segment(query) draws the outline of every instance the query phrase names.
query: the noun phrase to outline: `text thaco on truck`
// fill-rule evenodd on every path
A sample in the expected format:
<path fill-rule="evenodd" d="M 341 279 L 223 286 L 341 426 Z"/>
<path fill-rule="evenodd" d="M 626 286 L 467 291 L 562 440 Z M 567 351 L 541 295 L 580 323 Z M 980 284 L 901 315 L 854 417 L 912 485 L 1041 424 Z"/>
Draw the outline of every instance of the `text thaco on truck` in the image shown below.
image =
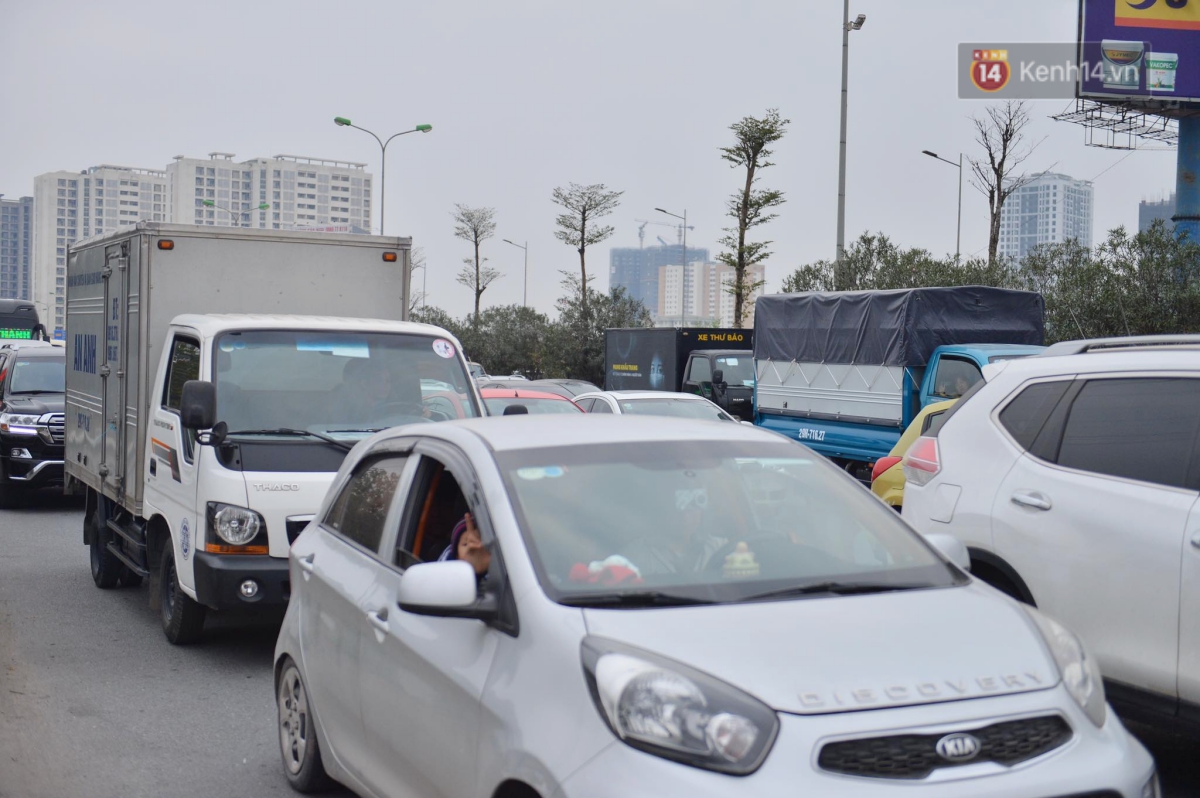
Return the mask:
<path fill-rule="evenodd" d="M 605 365 L 605 390 L 653 390 L 694 393 L 709 399 L 731 414 L 745 420 L 753 420 L 754 368 L 752 358 L 753 331 L 741 329 L 700 328 L 614 328 L 606 331 Z"/>
<path fill-rule="evenodd" d="M 65 467 L 68 479 L 87 493 L 83 540 L 90 547 L 92 576 L 97 586 L 136 585 L 149 576 L 151 604 L 159 606 L 164 632 L 173 643 L 199 637 L 207 611 L 286 603 L 290 592 L 287 563 L 288 545 L 314 515 L 343 459 L 354 443 L 385 427 L 480 415 L 480 401 L 457 341 L 441 328 L 407 322 L 411 239 L 402 238 L 141 223 L 131 229 L 82 242 L 68 255 Z M 369 514 L 379 510 L 366 495 L 352 512 Z"/>
<path fill-rule="evenodd" d="M 922 406 L 959 397 L 982 379 L 982 368 L 990 363 L 1040 353 L 1044 337 L 1044 301 L 1039 293 L 977 286 L 876 291 L 783 294 L 759 297 L 755 307 L 756 423 L 805 444 L 840 464 L 862 481 L 869 481 L 872 463 L 889 453 Z"/>

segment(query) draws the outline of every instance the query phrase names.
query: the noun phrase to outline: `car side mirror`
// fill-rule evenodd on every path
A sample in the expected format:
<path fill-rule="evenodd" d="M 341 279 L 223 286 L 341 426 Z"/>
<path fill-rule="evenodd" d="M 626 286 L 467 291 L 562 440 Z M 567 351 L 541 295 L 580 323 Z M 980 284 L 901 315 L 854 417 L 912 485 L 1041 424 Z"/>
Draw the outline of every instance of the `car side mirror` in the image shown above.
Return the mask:
<path fill-rule="evenodd" d="M 957 538 L 952 535 L 944 533 L 931 533 L 924 536 L 927 541 L 932 545 L 944 556 L 964 571 L 970 572 L 970 556 L 966 546 Z"/>
<path fill-rule="evenodd" d="M 472 618 L 488 622 L 499 616 L 499 603 L 496 597 L 489 593 L 479 595 L 475 571 L 469 563 L 459 560 L 450 560 L 415 564 L 405 570 L 397 592 L 397 602 L 401 610 L 415 614 L 438 617 Z"/>
<path fill-rule="evenodd" d="M 216 421 L 217 400 L 216 387 L 212 382 L 196 380 L 189 380 L 183 384 L 181 403 L 181 422 L 184 427 L 193 430 L 203 430 L 212 428 Z"/>

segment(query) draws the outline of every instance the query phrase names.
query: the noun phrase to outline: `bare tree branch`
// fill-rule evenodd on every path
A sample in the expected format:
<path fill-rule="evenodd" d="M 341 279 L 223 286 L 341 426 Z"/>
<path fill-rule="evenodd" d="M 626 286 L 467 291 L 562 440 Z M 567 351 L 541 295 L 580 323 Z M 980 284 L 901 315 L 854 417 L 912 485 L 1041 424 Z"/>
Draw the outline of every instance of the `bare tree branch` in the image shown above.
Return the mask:
<path fill-rule="evenodd" d="M 971 183 L 986 196 L 989 206 L 989 230 L 988 265 L 995 263 L 999 243 L 1001 212 L 1004 204 L 1011 194 L 1034 179 L 1033 175 L 1012 176 L 1031 153 L 1031 149 L 1024 145 L 1024 131 L 1030 120 L 1028 109 L 1024 101 L 1007 101 L 1002 106 L 990 106 L 983 115 L 972 118 L 976 131 L 975 140 L 984 151 L 984 157 L 968 159 L 972 170 Z"/>

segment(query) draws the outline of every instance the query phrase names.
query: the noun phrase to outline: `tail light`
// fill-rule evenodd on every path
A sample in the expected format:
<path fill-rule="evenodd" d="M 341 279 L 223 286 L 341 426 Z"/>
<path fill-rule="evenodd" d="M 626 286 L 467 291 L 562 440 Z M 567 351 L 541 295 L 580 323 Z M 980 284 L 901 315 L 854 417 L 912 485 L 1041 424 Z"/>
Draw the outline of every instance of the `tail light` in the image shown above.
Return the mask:
<path fill-rule="evenodd" d="M 903 460 L 903 470 L 907 481 L 911 482 L 917 485 L 926 485 L 940 472 L 939 452 L 936 438 L 928 437 L 920 437 L 909 449 Z"/>
<path fill-rule="evenodd" d="M 885 456 L 876 461 L 872 469 L 871 480 L 873 482 L 882 474 L 898 463 L 902 461 L 902 458 L 897 456 Z"/>

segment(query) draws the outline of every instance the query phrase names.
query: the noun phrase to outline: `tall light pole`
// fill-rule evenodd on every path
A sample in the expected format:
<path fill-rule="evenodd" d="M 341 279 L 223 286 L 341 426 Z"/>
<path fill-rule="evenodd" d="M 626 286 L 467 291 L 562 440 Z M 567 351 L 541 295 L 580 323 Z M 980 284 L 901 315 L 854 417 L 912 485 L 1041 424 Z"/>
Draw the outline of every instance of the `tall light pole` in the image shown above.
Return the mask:
<path fill-rule="evenodd" d="M 686 239 L 686 233 L 688 228 L 687 221 L 687 211 L 685 208 L 682 216 L 660 208 L 655 208 L 656 211 L 682 220 L 682 255 L 681 288 L 680 327 L 685 327 L 686 314 L 685 313 L 686 304 L 685 287 L 687 262 Z"/>
<path fill-rule="evenodd" d="M 249 208 L 237 212 L 218 204 L 211 200 L 206 199 L 202 201 L 203 206 L 214 207 L 224 211 L 231 216 L 234 226 L 240 226 L 240 221 L 243 214 L 251 213 L 254 210 L 266 210 L 270 208 L 269 203 L 262 202 L 255 208 Z"/>
<path fill-rule="evenodd" d="M 841 284 L 845 249 L 845 200 L 848 82 L 848 52 L 850 30 L 860 30 L 867 19 L 865 14 L 859 14 L 852 23 L 849 18 L 849 0 L 844 0 L 841 89 L 839 176 L 837 223 L 837 242 L 835 280 L 835 287 L 840 290 L 845 287 Z"/>
<path fill-rule="evenodd" d="M 396 137 L 410 133 L 418 132 L 426 133 L 432 131 L 432 125 L 426 124 L 420 124 L 411 129 L 394 134 L 385 141 L 382 140 L 373 132 L 355 125 L 347 117 L 334 117 L 335 124 L 339 126 L 351 127 L 369 133 L 381 145 L 380 198 L 380 235 L 384 234 L 385 189 L 386 161 L 386 147 Z"/>
<path fill-rule="evenodd" d="M 507 239 L 503 239 L 503 241 L 521 249 L 524 250 L 524 279 L 523 302 L 523 306 L 527 308 L 527 289 L 528 267 L 528 244 L 527 239 L 524 246 Z"/>
<path fill-rule="evenodd" d="M 963 171 L 962 154 L 961 152 L 957 163 L 941 157 L 932 151 L 927 150 L 923 150 L 922 153 L 952 166 L 956 166 L 959 170 L 958 201 L 958 214 L 955 258 L 956 262 L 959 261 L 961 248 L 961 224 Z"/>

